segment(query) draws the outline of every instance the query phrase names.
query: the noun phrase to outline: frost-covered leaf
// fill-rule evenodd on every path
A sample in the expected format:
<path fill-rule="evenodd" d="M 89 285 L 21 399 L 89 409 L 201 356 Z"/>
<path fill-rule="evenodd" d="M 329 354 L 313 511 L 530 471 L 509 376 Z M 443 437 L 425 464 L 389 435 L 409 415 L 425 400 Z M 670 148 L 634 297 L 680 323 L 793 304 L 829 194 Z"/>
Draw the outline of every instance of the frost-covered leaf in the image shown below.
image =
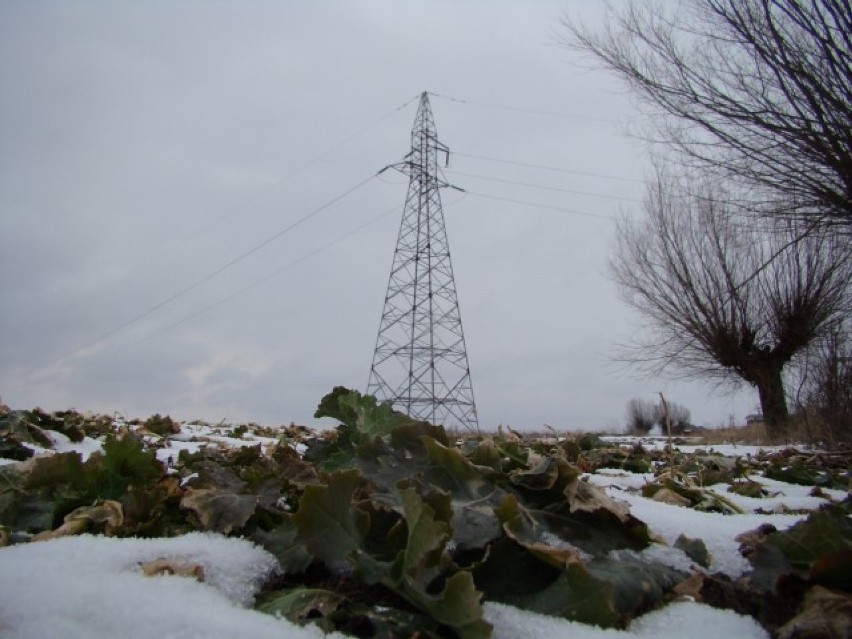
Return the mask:
<path fill-rule="evenodd" d="M 228 534 L 243 527 L 254 512 L 257 505 L 258 499 L 256 495 L 246 494 L 239 494 L 211 488 L 193 489 L 189 488 L 186 492 L 180 502 L 181 508 L 193 511 L 197 517 L 203 530 L 208 530 Z"/>
<path fill-rule="evenodd" d="M 292 621 L 299 623 L 304 623 L 329 616 L 339 609 L 346 601 L 346 597 L 334 591 L 312 588 L 296 588 L 268 594 L 255 608 L 264 613 L 283 616 Z"/>
<path fill-rule="evenodd" d="M 681 550 L 691 559 L 704 568 L 708 568 L 711 561 L 711 557 L 702 539 L 690 538 L 682 534 L 675 540 L 674 547 Z"/>

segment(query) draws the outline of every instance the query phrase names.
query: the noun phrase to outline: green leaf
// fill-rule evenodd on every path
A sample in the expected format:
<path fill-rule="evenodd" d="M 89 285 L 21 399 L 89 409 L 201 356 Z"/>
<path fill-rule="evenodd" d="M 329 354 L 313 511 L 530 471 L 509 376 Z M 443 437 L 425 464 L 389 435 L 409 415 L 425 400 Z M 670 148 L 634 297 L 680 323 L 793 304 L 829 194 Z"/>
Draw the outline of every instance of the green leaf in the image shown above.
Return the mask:
<path fill-rule="evenodd" d="M 530 469 L 517 470 L 511 473 L 511 481 L 516 485 L 531 490 L 548 490 L 552 488 L 559 478 L 559 459 L 555 457 L 542 457 L 534 467 Z"/>
<path fill-rule="evenodd" d="M 336 419 L 342 423 L 347 425 L 354 429 L 355 428 L 357 416 L 354 410 L 349 406 L 340 402 L 341 398 L 349 395 L 353 392 L 342 386 L 336 386 L 333 390 L 322 398 L 314 415 L 315 418 L 329 417 Z"/>
<path fill-rule="evenodd" d="M 441 572 L 443 551 L 449 538 L 449 524 L 445 521 L 435 520 L 435 509 L 423 501 L 414 488 L 405 488 L 400 491 L 404 507 L 404 514 L 408 529 L 408 542 L 405 549 L 398 557 L 393 570 L 382 582 L 443 625 L 453 628 L 462 639 L 485 639 L 490 636 L 491 626 L 483 621 L 480 600 L 480 593 L 476 591 L 472 576 L 467 571 L 459 571 L 447 578 L 441 591 L 437 594 L 431 594 L 429 588 Z"/>
<path fill-rule="evenodd" d="M 429 479 L 442 488 L 448 490 L 455 496 L 477 499 L 483 497 L 493 490 L 493 484 L 487 479 L 495 473 L 488 467 L 474 466 L 458 449 L 445 446 L 429 437 L 422 437 L 421 440 L 427 452 L 430 465 Z"/>
<path fill-rule="evenodd" d="M 821 585 L 852 591 L 852 530 L 852 521 L 839 509 L 824 509 L 810 514 L 806 520 L 799 522 L 786 531 L 774 532 L 767 537 L 765 543 L 778 549 L 793 568 Z"/>
<path fill-rule="evenodd" d="M 99 466 L 98 489 L 98 497 L 109 499 L 119 499 L 128 486 L 141 486 L 155 482 L 163 475 L 163 468 L 152 451 L 144 451 L 140 442 L 129 436 L 120 439 L 111 435 L 106 438 L 103 456 L 94 455 L 87 461 Z"/>
<path fill-rule="evenodd" d="M 612 584 L 611 607 L 618 615 L 620 620 L 626 620 L 659 603 L 662 598 L 688 575 L 662 564 L 655 563 L 630 550 L 620 550 L 612 553 L 604 559 L 596 559 L 585 565 L 591 575 L 607 583 Z"/>
<path fill-rule="evenodd" d="M 406 548 L 400 555 L 401 563 L 398 559 L 398 569 L 415 584 L 425 590 L 440 571 L 442 551 L 449 537 L 449 524 L 445 521 L 435 520 L 435 510 L 423 501 L 412 487 L 400 491 L 404 509 L 404 516 L 408 529 L 408 536 Z"/>
<path fill-rule="evenodd" d="M 592 575 L 581 564 L 571 564 L 547 587 L 537 592 L 515 598 L 506 602 L 531 611 L 562 617 L 570 620 L 607 627 L 615 625 L 618 618 L 612 603 L 613 585 Z"/>
<path fill-rule="evenodd" d="M 477 591 L 471 574 L 466 571 L 461 571 L 454 574 L 446 580 L 443 591 L 438 596 L 428 596 L 425 607 L 437 621 L 454 629 L 460 639 L 487 639 L 491 637 L 492 626 L 482 619 L 482 611 L 480 603 L 481 594 Z"/>
<path fill-rule="evenodd" d="M 293 517 L 293 521 L 298 531 L 298 539 L 309 551 L 316 558 L 326 562 L 332 562 L 347 558 L 360 548 L 369 524 L 369 517 L 364 513 L 354 508 L 352 504 L 353 494 L 361 479 L 359 471 L 353 469 L 339 472 L 329 476 L 328 485 L 310 485 L 306 486 L 297 511 Z"/>
<path fill-rule="evenodd" d="M 562 542 L 543 525 L 534 518 L 531 513 L 522 507 L 514 496 L 509 495 L 504 499 L 499 508 L 495 511 L 503 525 L 503 529 L 509 538 L 521 546 L 537 559 L 557 569 L 561 570 L 570 564 L 580 562 L 580 556 L 576 547 L 567 542 Z M 551 538 L 547 539 L 549 533 Z"/>
<path fill-rule="evenodd" d="M 355 390 L 346 395 L 342 395 L 338 400 L 342 409 L 350 409 L 356 416 L 356 428 L 359 434 L 369 438 L 386 436 L 396 427 L 411 420 L 408 416 L 394 410 L 389 402 L 378 403 L 375 397 L 368 395 L 363 396 Z"/>
<path fill-rule="evenodd" d="M 445 430 L 442 426 L 433 425 L 424 421 L 410 420 L 394 428 L 390 434 L 390 443 L 391 447 L 401 452 L 406 452 L 416 456 L 421 456 L 427 454 L 422 438 L 428 437 L 444 446 L 449 446 L 449 440 Z"/>
<path fill-rule="evenodd" d="M 252 541 L 259 544 L 269 552 L 276 556 L 283 571 L 287 574 L 304 572 L 314 559 L 306 548 L 298 540 L 298 530 L 292 521 L 292 517 L 286 517 L 281 524 L 269 531 L 257 530 L 251 536 Z"/>

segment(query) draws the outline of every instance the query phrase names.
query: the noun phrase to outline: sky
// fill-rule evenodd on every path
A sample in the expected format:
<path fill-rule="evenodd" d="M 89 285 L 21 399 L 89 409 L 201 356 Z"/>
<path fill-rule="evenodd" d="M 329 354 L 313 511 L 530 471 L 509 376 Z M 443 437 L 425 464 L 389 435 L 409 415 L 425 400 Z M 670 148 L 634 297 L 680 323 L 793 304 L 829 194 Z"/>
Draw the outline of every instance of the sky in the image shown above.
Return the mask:
<path fill-rule="evenodd" d="M 757 411 L 755 392 L 720 390 L 701 382 L 639 377 L 617 361 L 618 346 L 634 339 L 642 323 L 620 300 L 606 266 L 619 216 L 639 217 L 649 151 L 631 134 L 639 106 L 618 80 L 560 42 L 563 16 L 600 25 L 603 4 L 584 0 L 292 2 L 69 0 L 28 3 L 0 0 L 0 368 L 0 398 L 13 407 L 73 408 L 143 417 L 156 412 L 189 419 L 328 425 L 312 417 L 320 398 L 336 385 L 365 390 L 408 180 L 396 171 L 377 172 L 405 156 L 420 93 L 428 90 L 439 139 L 452 150 L 445 179 L 464 190 L 444 189 L 442 198 L 480 426 L 489 430 L 502 423 L 520 429 L 597 430 L 622 428 L 628 399 L 665 397 L 689 408 L 695 424 L 716 426 Z"/>

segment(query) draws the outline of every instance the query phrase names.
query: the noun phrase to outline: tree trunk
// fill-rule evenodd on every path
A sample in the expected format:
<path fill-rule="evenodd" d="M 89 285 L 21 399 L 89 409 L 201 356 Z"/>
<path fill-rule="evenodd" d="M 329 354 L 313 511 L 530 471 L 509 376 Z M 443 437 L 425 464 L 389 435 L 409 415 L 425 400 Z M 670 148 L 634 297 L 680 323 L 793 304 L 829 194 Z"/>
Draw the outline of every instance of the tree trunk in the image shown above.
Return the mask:
<path fill-rule="evenodd" d="M 770 437 L 779 437 L 785 434 L 789 418 L 789 414 L 783 384 L 781 367 L 767 367 L 757 373 L 755 384 L 758 390 L 762 413 Z"/>

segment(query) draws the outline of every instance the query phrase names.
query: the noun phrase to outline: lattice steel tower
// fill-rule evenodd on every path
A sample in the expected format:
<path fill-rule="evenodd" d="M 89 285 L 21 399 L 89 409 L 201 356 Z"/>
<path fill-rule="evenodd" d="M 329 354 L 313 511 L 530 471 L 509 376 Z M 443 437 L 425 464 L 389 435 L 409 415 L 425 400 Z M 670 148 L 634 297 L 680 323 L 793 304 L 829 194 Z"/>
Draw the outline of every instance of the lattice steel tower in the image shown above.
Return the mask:
<path fill-rule="evenodd" d="M 408 175 L 410 179 L 372 364 L 367 391 L 412 416 L 435 423 L 478 430 L 478 421 L 439 190 L 447 185 L 438 169 L 438 154 L 449 157 L 449 149 L 438 141 L 427 93 L 423 92 L 411 134 L 411 151 L 396 168 Z"/>

